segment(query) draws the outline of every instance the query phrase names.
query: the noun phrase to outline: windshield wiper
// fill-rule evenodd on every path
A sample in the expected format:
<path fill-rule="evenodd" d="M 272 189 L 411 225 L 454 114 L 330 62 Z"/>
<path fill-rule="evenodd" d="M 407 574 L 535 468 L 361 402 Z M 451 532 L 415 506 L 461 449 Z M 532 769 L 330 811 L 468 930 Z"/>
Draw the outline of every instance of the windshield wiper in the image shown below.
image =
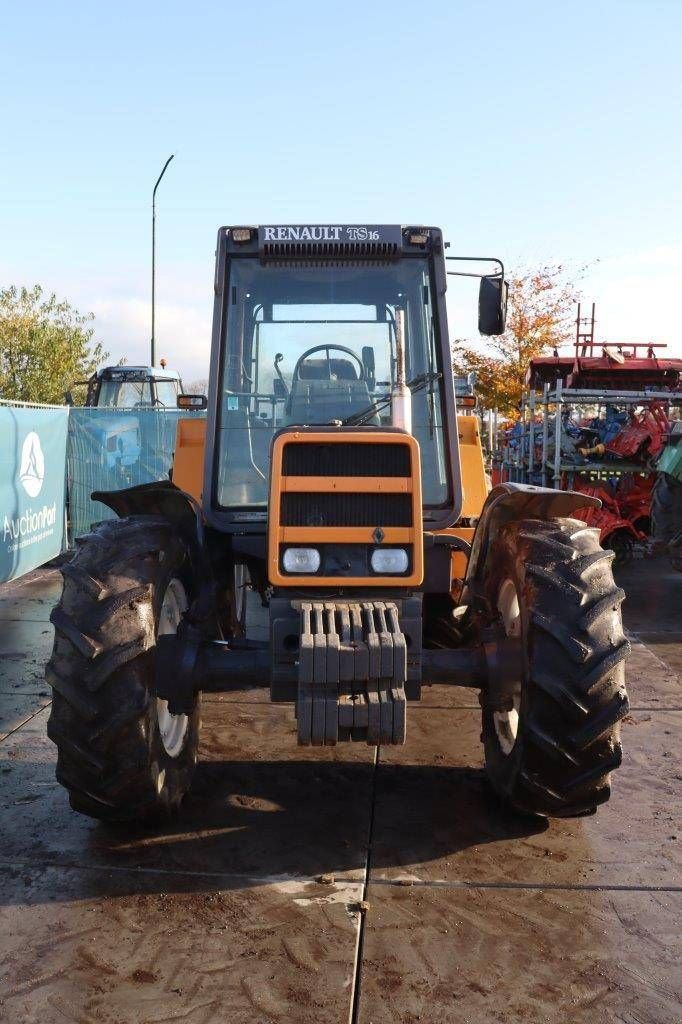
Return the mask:
<path fill-rule="evenodd" d="M 390 393 L 378 399 L 365 409 L 357 413 L 352 414 L 340 420 L 329 421 L 329 425 L 361 425 L 378 412 L 390 405 L 391 397 Z M 406 383 L 412 394 L 429 386 L 443 375 L 439 372 L 429 372 L 417 376 Z"/>

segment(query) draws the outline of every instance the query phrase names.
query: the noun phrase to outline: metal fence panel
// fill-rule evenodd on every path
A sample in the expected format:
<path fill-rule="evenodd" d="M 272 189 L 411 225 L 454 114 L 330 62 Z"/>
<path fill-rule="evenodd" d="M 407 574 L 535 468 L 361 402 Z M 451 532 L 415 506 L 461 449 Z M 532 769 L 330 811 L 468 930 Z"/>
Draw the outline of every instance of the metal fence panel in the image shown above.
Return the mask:
<path fill-rule="evenodd" d="M 89 532 L 94 523 L 115 517 L 114 513 L 101 503 L 92 501 L 90 494 L 97 490 L 116 490 L 168 478 L 174 452 L 177 420 L 189 416 L 185 410 L 136 409 L 124 410 L 73 407 L 70 411 L 67 462 L 68 503 L 70 535 L 72 539 Z M 190 414 L 194 417 L 206 414 Z"/>
<path fill-rule="evenodd" d="M 11 405 L 3 402 L 0 408 L 0 582 L 11 580 L 34 569 L 61 553 L 64 541 L 64 486 L 68 412 L 67 408 Z"/>

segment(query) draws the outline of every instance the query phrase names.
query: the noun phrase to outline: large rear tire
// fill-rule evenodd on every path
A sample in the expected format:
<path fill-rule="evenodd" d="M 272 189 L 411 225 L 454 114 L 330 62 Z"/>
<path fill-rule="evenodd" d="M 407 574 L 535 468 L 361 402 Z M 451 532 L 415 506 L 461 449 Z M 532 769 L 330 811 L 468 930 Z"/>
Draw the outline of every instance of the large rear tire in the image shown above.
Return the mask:
<path fill-rule="evenodd" d="M 499 531 L 491 547 L 485 586 L 486 604 L 498 617 L 498 674 L 481 697 L 486 768 L 494 790 L 518 811 L 540 816 L 589 814 L 610 797 L 610 772 L 621 764 L 620 721 L 629 709 L 624 680 L 624 662 L 630 650 L 622 629 L 620 605 L 625 595 L 614 583 L 611 567 L 614 555 L 599 547 L 599 531 L 571 518 L 546 521 L 526 520 L 508 524 Z"/>
<path fill-rule="evenodd" d="M 137 819 L 177 808 L 189 788 L 197 757 L 200 720 L 200 698 L 189 715 L 170 715 L 166 702 L 155 698 L 153 651 L 158 634 L 174 632 L 192 596 L 192 579 L 185 545 L 167 520 L 157 516 L 133 516 L 100 524 L 83 542 L 72 561 L 63 566 L 64 586 L 61 600 L 51 615 L 55 630 L 54 649 L 45 673 L 54 693 L 47 733 L 58 747 L 57 778 L 68 791 L 72 808 L 96 818 L 114 821 Z"/>

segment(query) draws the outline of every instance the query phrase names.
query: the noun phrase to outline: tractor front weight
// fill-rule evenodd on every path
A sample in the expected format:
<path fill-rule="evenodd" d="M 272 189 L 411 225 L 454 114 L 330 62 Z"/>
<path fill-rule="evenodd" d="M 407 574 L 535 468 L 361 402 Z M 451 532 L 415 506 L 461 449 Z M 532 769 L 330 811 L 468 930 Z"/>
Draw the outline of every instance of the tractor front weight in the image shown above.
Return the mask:
<path fill-rule="evenodd" d="M 407 699 L 419 700 L 422 684 L 440 683 L 480 688 L 487 680 L 485 647 L 421 650 L 420 599 L 400 600 L 307 601 L 273 598 L 271 613 L 271 642 L 205 640 L 196 628 L 187 624 L 174 635 L 158 637 L 155 652 L 156 697 L 167 701 L 172 714 L 185 714 L 193 706 L 198 692 L 233 692 L 255 687 L 270 679 L 271 697 L 274 702 L 290 702 L 296 705 L 299 745 L 332 745 L 343 740 L 365 740 L 369 745 L 405 743 Z"/>

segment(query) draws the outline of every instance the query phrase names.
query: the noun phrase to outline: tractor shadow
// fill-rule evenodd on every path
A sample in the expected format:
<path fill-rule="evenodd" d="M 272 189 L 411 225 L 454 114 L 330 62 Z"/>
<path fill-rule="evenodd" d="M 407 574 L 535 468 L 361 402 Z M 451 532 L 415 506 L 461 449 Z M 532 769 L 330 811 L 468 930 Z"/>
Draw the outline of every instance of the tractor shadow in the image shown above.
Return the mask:
<path fill-rule="evenodd" d="M 505 843 L 538 834 L 548 828 L 544 821 L 516 816 L 504 810 L 489 788 L 482 769 L 381 763 L 376 773 L 372 763 L 291 761 L 215 761 L 199 764 L 191 791 L 177 817 L 145 827 L 113 826 L 94 822 L 71 811 L 62 787 L 45 788 L 40 799 L 14 810 L 29 820 L 5 821 L 16 839 L 5 838 L 2 860 L 17 864 L 18 877 L 25 873 L 20 862 L 45 876 L 33 893 L 10 885 L 0 885 L 0 902 L 40 902 L 159 893 L 182 893 L 249 888 L 288 878 L 303 879 L 332 874 L 338 881 L 363 879 L 373 817 L 371 862 L 372 874 L 421 874 L 420 864 L 463 854 L 463 877 L 469 876 L 465 862 L 474 865 L 484 845 L 488 864 L 495 855 L 490 844 L 503 844 L 499 854 L 500 875 L 504 873 Z"/>

